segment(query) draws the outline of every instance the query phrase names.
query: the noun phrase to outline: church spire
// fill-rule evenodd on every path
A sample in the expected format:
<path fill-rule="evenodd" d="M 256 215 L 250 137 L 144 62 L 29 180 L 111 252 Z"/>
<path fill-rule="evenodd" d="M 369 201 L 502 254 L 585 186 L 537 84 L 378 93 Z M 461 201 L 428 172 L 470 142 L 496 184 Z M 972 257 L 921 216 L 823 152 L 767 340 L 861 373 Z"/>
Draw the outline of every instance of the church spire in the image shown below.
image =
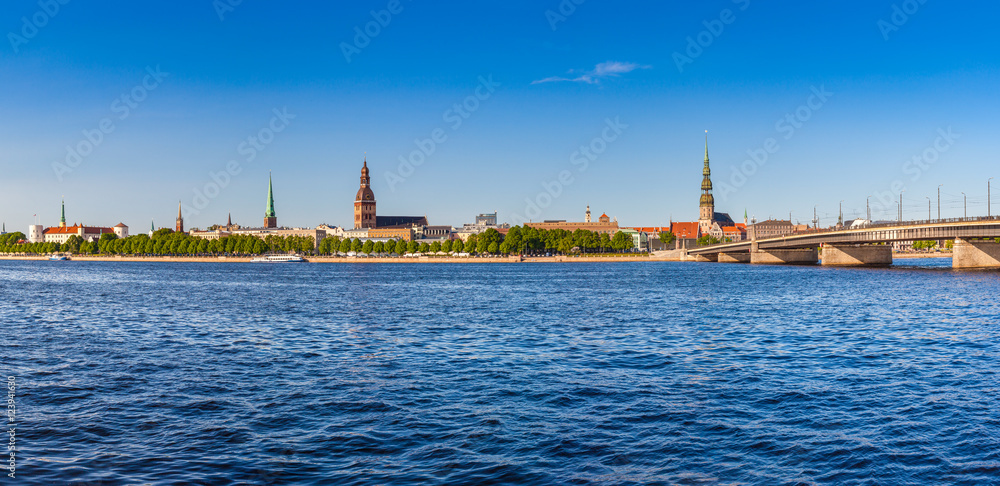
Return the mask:
<path fill-rule="evenodd" d="M 178 212 L 176 222 L 176 231 L 180 233 L 184 233 L 184 226 L 182 214 L 182 204 L 180 200 L 178 202 Z"/>
<path fill-rule="evenodd" d="M 267 201 L 267 205 L 265 215 L 267 217 L 276 217 L 274 208 L 273 189 L 271 175 L 269 171 L 269 180 Z"/>
<path fill-rule="evenodd" d="M 714 201 L 714 197 L 712 194 L 711 172 L 709 163 L 707 130 L 705 130 L 705 155 L 703 173 L 703 181 L 701 186 L 702 192 L 700 199 L 699 222 L 702 233 L 707 233 L 715 220 Z"/>
<path fill-rule="evenodd" d="M 277 220 L 274 208 L 273 188 L 272 183 L 271 175 L 269 171 L 268 195 L 267 198 L 267 204 L 265 213 L 264 224 L 264 228 L 277 228 Z"/>
<path fill-rule="evenodd" d="M 61 217 L 59 227 L 66 227 L 65 208 L 65 203 L 63 198 L 62 202 L 61 213 Z"/>

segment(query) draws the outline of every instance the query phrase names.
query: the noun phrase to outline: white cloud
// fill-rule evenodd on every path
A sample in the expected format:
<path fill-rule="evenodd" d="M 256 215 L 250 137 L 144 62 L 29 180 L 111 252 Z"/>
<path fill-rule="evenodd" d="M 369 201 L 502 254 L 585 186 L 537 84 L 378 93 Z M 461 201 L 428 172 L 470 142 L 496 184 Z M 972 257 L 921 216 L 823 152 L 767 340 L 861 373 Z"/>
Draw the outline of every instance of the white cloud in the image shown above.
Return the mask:
<path fill-rule="evenodd" d="M 575 77 L 561 77 L 557 76 L 549 77 L 534 81 L 530 84 L 538 84 L 552 82 L 560 82 L 564 81 L 573 82 L 582 82 L 588 84 L 600 84 L 601 80 L 610 77 L 617 77 L 623 74 L 631 72 L 637 69 L 647 69 L 651 67 L 647 65 L 640 65 L 636 63 L 612 61 L 607 61 L 596 65 L 594 69 L 582 73 Z M 569 74 L 573 74 L 578 71 L 571 70 Z"/>

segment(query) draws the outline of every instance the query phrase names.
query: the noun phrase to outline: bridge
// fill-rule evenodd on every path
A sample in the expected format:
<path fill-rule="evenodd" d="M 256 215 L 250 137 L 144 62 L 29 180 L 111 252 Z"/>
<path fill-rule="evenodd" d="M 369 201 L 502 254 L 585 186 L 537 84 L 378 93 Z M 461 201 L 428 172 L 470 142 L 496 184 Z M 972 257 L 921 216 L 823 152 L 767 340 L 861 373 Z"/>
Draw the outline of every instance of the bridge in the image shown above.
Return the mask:
<path fill-rule="evenodd" d="M 990 217 L 949 219 L 870 224 L 862 227 L 837 230 L 813 230 L 774 237 L 749 240 L 704 246 L 687 250 L 687 260 L 732 263 L 779 264 L 817 264 L 822 256 L 822 264 L 833 266 L 883 266 L 892 264 L 892 251 L 888 243 L 903 241 L 930 240 L 954 240 L 953 268 L 1000 268 L 1000 243 L 993 240 L 1000 237 L 1000 217 Z"/>

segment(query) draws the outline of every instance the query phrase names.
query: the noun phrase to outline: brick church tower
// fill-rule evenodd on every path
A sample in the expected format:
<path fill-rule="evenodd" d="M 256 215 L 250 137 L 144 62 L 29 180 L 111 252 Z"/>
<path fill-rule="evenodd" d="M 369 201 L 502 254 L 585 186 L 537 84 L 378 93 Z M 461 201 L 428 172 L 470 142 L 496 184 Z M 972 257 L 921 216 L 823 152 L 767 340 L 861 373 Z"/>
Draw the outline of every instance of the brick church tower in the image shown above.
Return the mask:
<path fill-rule="evenodd" d="M 376 224 L 376 203 L 373 192 L 370 187 L 369 169 L 365 158 L 363 167 L 361 172 L 360 187 L 357 193 L 354 205 L 354 217 L 356 229 L 367 228 L 375 228 Z"/>

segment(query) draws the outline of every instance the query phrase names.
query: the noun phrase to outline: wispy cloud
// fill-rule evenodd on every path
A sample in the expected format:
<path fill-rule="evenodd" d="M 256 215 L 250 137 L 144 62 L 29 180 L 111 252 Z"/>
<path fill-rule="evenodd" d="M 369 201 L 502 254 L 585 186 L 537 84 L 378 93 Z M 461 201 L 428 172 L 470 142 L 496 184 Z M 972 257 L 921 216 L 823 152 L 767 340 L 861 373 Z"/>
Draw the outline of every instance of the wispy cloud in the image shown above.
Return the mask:
<path fill-rule="evenodd" d="M 580 73 L 580 71 L 572 70 L 567 73 L 571 75 L 577 74 L 577 77 L 565 77 L 555 76 L 533 81 L 531 84 L 538 84 L 552 82 L 580 82 L 588 84 L 600 84 L 601 80 L 611 77 L 617 77 L 623 74 L 631 72 L 637 69 L 649 69 L 651 66 L 628 62 L 608 61 L 596 65 L 594 69 Z"/>

